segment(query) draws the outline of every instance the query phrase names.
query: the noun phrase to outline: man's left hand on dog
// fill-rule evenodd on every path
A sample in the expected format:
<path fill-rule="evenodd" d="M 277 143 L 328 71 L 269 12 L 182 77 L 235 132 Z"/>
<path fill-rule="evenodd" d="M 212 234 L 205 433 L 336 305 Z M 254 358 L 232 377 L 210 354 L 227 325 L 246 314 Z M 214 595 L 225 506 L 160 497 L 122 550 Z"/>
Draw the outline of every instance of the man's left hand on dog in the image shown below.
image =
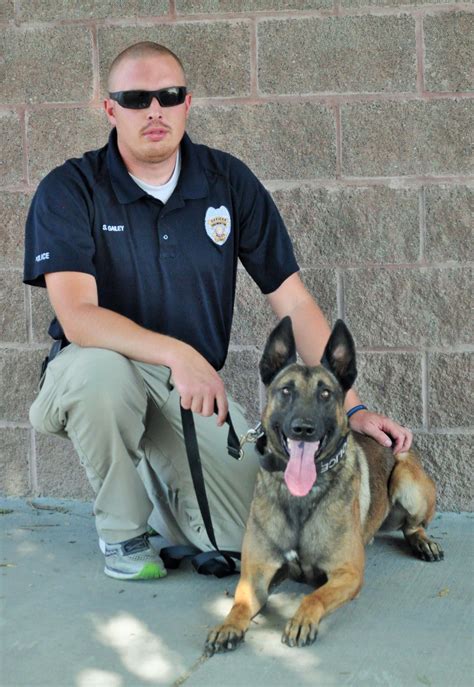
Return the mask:
<path fill-rule="evenodd" d="M 350 426 L 352 430 L 371 437 L 383 446 L 392 447 L 394 455 L 409 450 L 412 444 L 412 440 L 413 436 L 410 430 L 401 426 L 394 421 L 380 414 L 364 410 L 360 410 L 350 418 Z"/>

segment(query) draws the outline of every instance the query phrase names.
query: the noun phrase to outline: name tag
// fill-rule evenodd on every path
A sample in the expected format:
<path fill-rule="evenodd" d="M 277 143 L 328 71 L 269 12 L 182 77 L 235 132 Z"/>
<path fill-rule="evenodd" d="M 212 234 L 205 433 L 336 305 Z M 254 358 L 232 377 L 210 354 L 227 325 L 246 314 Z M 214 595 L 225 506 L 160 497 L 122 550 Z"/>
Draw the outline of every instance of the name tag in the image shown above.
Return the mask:
<path fill-rule="evenodd" d="M 109 225 L 104 224 L 102 225 L 102 229 L 103 231 L 114 232 L 123 232 L 125 228 L 124 225 Z"/>

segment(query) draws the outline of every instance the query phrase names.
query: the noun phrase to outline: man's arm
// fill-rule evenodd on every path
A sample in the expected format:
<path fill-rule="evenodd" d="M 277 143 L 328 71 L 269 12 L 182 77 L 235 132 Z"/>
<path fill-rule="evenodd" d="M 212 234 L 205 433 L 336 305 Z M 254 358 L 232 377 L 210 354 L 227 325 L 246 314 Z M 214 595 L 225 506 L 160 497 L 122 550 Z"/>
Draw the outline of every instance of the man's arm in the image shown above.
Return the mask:
<path fill-rule="evenodd" d="M 215 401 L 218 408 L 218 426 L 223 424 L 229 410 L 223 382 L 219 375 L 200 353 L 187 344 L 176 339 L 150 331 L 138 325 L 131 320 L 113 311 L 99 306 L 96 279 L 88 274 L 77 272 L 54 272 L 45 275 L 48 294 L 53 308 L 67 338 L 71 342 L 84 347 L 97 347 L 113 350 L 131 359 L 158 365 L 165 365 L 171 369 L 173 383 L 181 398 L 182 407 L 205 416 L 211 416 L 214 412 Z"/>
<path fill-rule="evenodd" d="M 317 365 L 320 361 L 330 334 L 330 328 L 321 310 L 300 279 L 299 275 L 295 273 L 285 280 L 277 290 L 266 296 L 274 312 L 280 319 L 286 315 L 291 317 L 298 352 L 307 365 Z M 391 446 L 394 442 L 394 453 L 405 451 L 411 446 L 412 436 L 410 431 L 387 417 L 361 409 L 350 418 L 351 429 L 371 436 L 384 446 Z M 362 402 L 355 389 L 351 389 L 346 393 L 345 405 L 346 411 Z"/>

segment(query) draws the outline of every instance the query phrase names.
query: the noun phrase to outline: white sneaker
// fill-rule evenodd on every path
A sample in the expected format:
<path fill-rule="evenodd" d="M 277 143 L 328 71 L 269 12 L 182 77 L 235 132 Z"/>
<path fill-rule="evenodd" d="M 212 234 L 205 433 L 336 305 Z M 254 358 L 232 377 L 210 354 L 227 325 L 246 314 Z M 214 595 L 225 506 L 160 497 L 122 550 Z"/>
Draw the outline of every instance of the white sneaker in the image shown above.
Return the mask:
<path fill-rule="evenodd" d="M 128 580 L 145 580 L 162 578 L 168 574 L 160 555 L 150 546 L 147 533 L 128 540 L 114 544 L 108 544 L 99 538 L 99 545 L 102 552 L 105 556 L 105 565 L 104 570 L 105 574 L 115 579 Z"/>

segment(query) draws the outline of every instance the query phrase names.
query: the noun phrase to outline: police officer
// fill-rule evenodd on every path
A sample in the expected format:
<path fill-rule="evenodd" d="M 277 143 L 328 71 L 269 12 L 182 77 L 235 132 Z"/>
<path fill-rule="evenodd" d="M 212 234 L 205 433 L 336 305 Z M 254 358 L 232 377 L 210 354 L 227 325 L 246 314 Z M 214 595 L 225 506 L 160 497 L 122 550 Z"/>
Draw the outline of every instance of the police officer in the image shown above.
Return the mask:
<path fill-rule="evenodd" d="M 299 354 L 307 364 L 318 364 L 330 330 L 317 304 L 302 284 L 287 231 L 270 196 L 246 166 L 231 155 L 192 143 L 184 130 L 192 101 L 182 64 L 176 55 L 158 43 L 142 42 L 125 49 L 111 64 L 104 110 L 113 128 L 106 146 L 55 168 L 40 184 L 31 205 L 26 230 L 24 283 L 46 288 L 56 316 L 48 330 L 56 342 L 37 397 L 30 410 L 30 420 L 37 431 L 71 438 L 96 495 L 94 508 L 100 545 L 105 557 L 105 574 L 120 579 L 160 578 L 167 573 L 161 558 L 148 542 L 147 532 L 150 525 L 172 543 L 193 545 L 205 551 L 212 548 L 203 525 L 187 464 L 179 407 L 193 410 L 216 539 L 222 549 L 239 550 L 258 464 L 252 450 L 241 463 L 227 455 L 225 419 L 229 411 L 238 434 L 248 429 L 241 408 L 227 395 L 219 371 L 225 362 L 230 336 L 238 259 L 254 279 L 279 318 L 291 315 Z M 409 448 L 411 433 L 389 419 L 364 409 L 353 389 L 346 396 L 352 429 L 368 434 L 398 452 Z"/>

